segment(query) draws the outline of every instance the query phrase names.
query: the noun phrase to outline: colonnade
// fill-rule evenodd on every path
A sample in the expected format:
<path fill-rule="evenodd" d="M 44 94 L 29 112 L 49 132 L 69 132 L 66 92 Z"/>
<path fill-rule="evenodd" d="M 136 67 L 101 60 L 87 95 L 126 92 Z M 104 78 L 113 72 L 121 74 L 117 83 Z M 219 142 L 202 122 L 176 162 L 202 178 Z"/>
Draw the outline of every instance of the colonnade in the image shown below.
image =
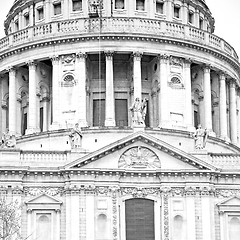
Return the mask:
<path fill-rule="evenodd" d="M 219 90 L 219 137 L 226 139 L 231 138 L 232 143 L 237 143 L 239 138 L 240 130 L 239 116 L 238 112 L 240 105 L 240 98 L 236 93 L 237 85 L 235 79 L 230 79 L 229 92 L 229 122 L 227 118 L 227 96 L 226 85 L 227 77 L 225 73 L 221 72 L 218 74 Z M 158 123 L 150 124 L 163 128 L 172 128 L 169 124 L 170 120 L 168 106 L 169 98 L 174 97 L 168 95 L 169 69 L 169 56 L 164 55 L 156 56 L 158 67 L 158 84 L 156 92 L 157 96 L 155 95 L 150 102 L 151 118 L 157 119 Z M 81 53 L 75 54 L 75 73 L 76 87 L 78 88 L 75 106 L 76 110 L 75 114 L 78 122 L 81 127 L 85 127 L 89 125 L 88 121 L 87 96 L 87 81 L 88 77 L 87 68 L 87 53 Z M 54 56 L 51 58 L 52 66 L 52 81 L 51 100 L 52 118 L 50 126 L 47 126 L 47 112 L 45 108 L 44 113 L 44 130 L 52 130 L 61 128 L 61 123 L 62 116 L 60 102 L 60 83 L 63 77 L 60 68 L 60 56 Z M 116 127 L 115 116 L 114 75 L 114 52 L 106 51 L 105 54 L 106 78 L 105 99 L 106 103 L 105 110 L 105 127 Z M 38 109 L 37 98 L 38 79 L 36 71 L 37 65 L 36 60 L 27 62 L 29 78 L 29 95 L 28 124 L 26 134 L 36 133 L 40 131 L 38 124 L 37 113 Z M 185 58 L 183 61 L 182 83 L 185 90 L 185 99 L 183 117 L 184 115 L 184 126 L 188 129 L 193 128 L 193 120 L 192 90 L 191 61 Z M 204 121 L 200 122 L 202 126 L 212 132 L 213 127 L 211 91 L 211 69 L 209 65 L 202 65 L 203 79 L 203 103 Z M 12 67 L 8 68 L 9 80 L 9 131 L 16 135 L 17 114 L 17 88 L 16 67 Z M 131 62 L 133 66 L 132 71 L 132 78 L 133 96 L 129 99 L 131 103 L 136 97 L 141 100 L 143 92 L 141 68 L 142 53 L 136 52 L 132 54 Z M 149 84 L 152 84 L 153 78 Z"/>

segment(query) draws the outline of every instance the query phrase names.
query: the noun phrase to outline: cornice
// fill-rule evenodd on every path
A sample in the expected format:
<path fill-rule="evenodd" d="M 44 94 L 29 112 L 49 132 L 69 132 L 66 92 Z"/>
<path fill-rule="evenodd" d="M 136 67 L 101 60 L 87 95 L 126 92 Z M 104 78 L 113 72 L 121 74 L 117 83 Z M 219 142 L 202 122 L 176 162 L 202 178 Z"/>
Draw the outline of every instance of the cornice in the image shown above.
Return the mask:
<path fill-rule="evenodd" d="M 209 46 L 202 44 L 193 42 L 189 40 L 176 39 L 172 39 L 169 37 L 161 37 L 163 38 L 157 37 L 145 36 L 137 35 L 139 36 L 129 35 L 128 36 L 119 34 L 120 35 L 103 35 L 99 38 L 97 35 L 93 36 L 74 37 L 65 39 L 47 40 L 44 42 L 38 42 L 17 47 L 14 47 L 12 50 L 3 52 L 0 56 L 0 62 L 4 60 L 8 57 L 19 54 L 23 52 L 35 49 L 42 47 L 59 45 L 60 44 L 66 44 L 79 42 L 96 41 L 100 41 L 98 40 L 105 41 L 111 40 L 120 41 L 130 41 L 145 42 L 149 42 L 163 44 L 167 44 L 190 48 L 213 55 L 213 56 L 230 64 L 239 75 L 240 78 L 240 64 L 237 60 L 230 56 L 227 56 L 227 54 L 220 51 Z M 204 64 L 208 64 L 207 62 Z M 194 59 L 191 60 L 194 61 Z"/>

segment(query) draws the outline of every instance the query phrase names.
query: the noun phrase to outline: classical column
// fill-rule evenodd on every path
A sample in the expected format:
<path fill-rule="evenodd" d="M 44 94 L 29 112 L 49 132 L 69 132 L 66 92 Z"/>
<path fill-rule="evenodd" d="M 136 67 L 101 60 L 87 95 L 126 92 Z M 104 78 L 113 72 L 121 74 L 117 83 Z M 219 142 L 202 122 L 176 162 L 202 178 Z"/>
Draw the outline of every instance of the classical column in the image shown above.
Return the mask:
<path fill-rule="evenodd" d="M 173 15 L 173 0 L 167 0 L 166 3 L 166 11 L 167 21 L 172 21 Z"/>
<path fill-rule="evenodd" d="M 183 14 L 182 18 L 183 20 L 183 24 L 188 24 L 188 5 L 185 1 L 182 6 L 182 12 Z"/>
<path fill-rule="evenodd" d="M 79 127 L 86 127 L 87 125 L 87 117 L 86 113 L 87 109 L 87 105 L 86 98 L 87 98 L 86 93 L 86 77 L 87 79 L 86 72 L 86 61 L 87 55 L 84 53 L 77 53 L 76 64 L 76 73 L 78 82 L 77 84 L 78 88 L 77 95 L 77 100 L 76 107 L 77 107 L 76 111 L 77 115 L 77 119 L 76 119 L 79 124 Z"/>
<path fill-rule="evenodd" d="M 185 60 L 184 65 L 184 74 L 185 82 L 184 80 L 185 88 L 185 118 L 185 123 L 188 128 L 193 127 L 193 120 L 192 116 L 193 112 L 192 107 L 192 98 L 191 81 L 191 61 L 189 60 Z"/>
<path fill-rule="evenodd" d="M 233 144 L 237 144 L 237 125 L 236 108 L 236 85 L 235 80 L 231 80 L 230 85 L 230 132 L 231 140 Z"/>
<path fill-rule="evenodd" d="M 203 70 L 204 72 L 204 118 L 205 116 L 204 126 L 205 128 L 211 131 L 212 129 L 212 116 L 211 91 L 210 73 L 210 66 L 205 65 Z"/>
<path fill-rule="evenodd" d="M 162 55 L 158 56 L 159 61 L 160 77 L 160 89 L 159 93 L 160 93 L 158 100 L 159 98 L 159 127 L 163 127 L 166 126 L 169 120 L 168 102 L 167 83 L 168 71 L 169 57 L 166 55 Z"/>
<path fill-rule="evenodd" d="M 45 18 L 47 23 L 50 22 L 51 10 L 51 5 L 50 0 L 46 0 L 45 3 Z"/>
<path fill-rule="evenodd" d="M 60 117 L 59 110 L 59 103 L 60 99 L 59 92 L 59 58 L 58 56 L 54 56 L 51 58 L 52 62 L 52 121 L 51 130 L 55 130 L 59 128 Z"/>
<path fill-rule="evenodd" d="M 219 77 L 220 83 L 220 95 L 219 99 L 220 113 L 220 137 L 224 139 L 228 138 L 227 137 L 227 116 L 226 109 L 227 111 L 226 98 L 226 78 L 224 74 L 222 73 L 221 72 Z"/>
<path fill-rule="evenodd" d="M 16 84 L 16 80 L 17 82 L 16 75 L 16 69 L 11 67 L 10 69 L 9 67 L 9 133 L 14 134 L 15 136 L 16 132 L 16 124 L 17 120 L 16 118 L 17 110 L 16 105 L 17 107 L 17 101 Z"/>
<path fill-rule="evenodd" d="M 105 102 L 106 100 L 105 109 L 105 126 L 115 126 L 115 105 L 114 92 L 113 73 L 113 52 L 109 52 L 111 51 L 105 53 L 106 59 L 106 97 Z"/>
<path fill-rule="evenodd" d="M 133 53 L 133 75 L 134 93 L 134 102 L 136 98 L 139 98 L 141 102 L 142 95 L 142 91 L 141 74 L 141 60 L 142 54 L 138 52 L 134 52 L 136 53 Z"/>
<path fill-rule="evenodd" d="M 27 134 L 31 134 L 37 132 L 39 132 L 39 126 L 37 126 L 37 118 L 38 114 L 37 101 L 37 87 L 36 68 L 37 64 L 33 61 L 29 61 L 28 63 L 29 71 L 29 118 L 28 127 L 26 133 Z"/>
<path fill-rule="evenodd" d="M 43 106 L 43 131 L 47 131 L 48 129 L 48 123 L 49 123 L 48 119 L 48 115 L 49 111 L 48 110 L 49 103 L 49 99 L 50 98 L 46 97 L 42 100 Z"/>
<path fill-rule="evenodd" d="M 240 100 L 239 91 L 238 89 L 237 100 L 237 131 L 238 145 L 240 144 Z"/>

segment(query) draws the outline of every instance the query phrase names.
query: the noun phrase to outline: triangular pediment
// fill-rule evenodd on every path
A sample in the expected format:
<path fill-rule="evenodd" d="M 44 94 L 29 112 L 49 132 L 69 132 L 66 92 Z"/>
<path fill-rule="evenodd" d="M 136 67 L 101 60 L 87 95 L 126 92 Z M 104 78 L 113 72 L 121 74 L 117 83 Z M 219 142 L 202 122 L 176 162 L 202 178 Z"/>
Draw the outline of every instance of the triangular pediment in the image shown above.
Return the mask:
<path fill-rule="evenodd" d="M 141 170 L 168 169 L 175 170 L 206 170 L 211 171 L 215 170 L 215 167 L 167 143 L 149 135 L 143 132 L 137 132 L 102 148 L 83 157 L 78 159 L 71 163 L 65 166 L 65 169 L 81 168 L 82 169 L 125 169 L 132 170 L 130 169 Z"/>
<path fill-rule="evenodd" d="M 218 204 L 220 206 L 240 206 L 240 198 L 236 196 L 229 198 L 226 200 L 226 199 Z"/>
<path fill-rule="evenodd" d="M 29 205 L 30 204 L 62 204 L 62 202 L 55 198 L 46 194 L 42 194 L 42 195 L 35 197 L 25 203 Z"/>

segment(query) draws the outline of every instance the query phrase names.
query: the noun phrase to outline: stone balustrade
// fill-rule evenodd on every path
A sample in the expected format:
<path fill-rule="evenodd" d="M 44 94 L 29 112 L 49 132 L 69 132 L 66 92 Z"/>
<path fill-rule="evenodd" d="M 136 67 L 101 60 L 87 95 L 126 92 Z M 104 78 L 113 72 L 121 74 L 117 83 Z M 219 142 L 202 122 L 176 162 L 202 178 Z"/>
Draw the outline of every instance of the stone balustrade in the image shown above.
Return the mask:
<path fill-rule="evenodd" d="M 66 164 L 68 161 L 68 156 L 69 156 L 67 152 L 58 152 L 56 151 L 52 152 L 34 151 L 25 151 L 20 153 L 20 161 L 23 166 L 25 165 L 29 165 L 29 164 L 34 162 L 35 164 L 37 163 L 41 166 L 57 166 Z"/>
<path fill-rule="evenodd" d="M 233 154 L 235 155 L 229 154 L 211 154 L 210 158 L 211 160 L 211 164 L 217 167 L 225 169 L 240 169 L 240 155 Z"/>
<path fill-rule="evenodd" d="M 25 29 L 9 35 L 0 40 L 0 53 L 10 50 L 14 47 L 18 47 L 19 45 L 29 43 L 29 42 L 33 43 L 43 39 L 47 42 L 49 40 L 57 40 L 60 35 L 62 39 L 65 35 L 67 39 L 71 35 L 72 37 L 82 36 L 92 34 L 96 34 L 100 32 L 100 24 L 101 26 L 101 34 L 115 34 L 121 33 L 138 34 L 138 39 L 142 35 L 148 35 L 154 37 L 169 37 L 172 39 L 181 39 L 190 40 L 194 43 L 201 44 L 204 46 L 211 47 L 224 53 L 238 61 L 238 57 L 234 49 L 226 42 L 222 39 L 205 31 L 186 25 L 165 21 L 151 19 L 133 18 L 125 18 L 101 18 L 101 25 L 99 18 L 91 19 L 87 18 L 83 19 L 68 20 L 44 24 L 31 27 Z"/>

